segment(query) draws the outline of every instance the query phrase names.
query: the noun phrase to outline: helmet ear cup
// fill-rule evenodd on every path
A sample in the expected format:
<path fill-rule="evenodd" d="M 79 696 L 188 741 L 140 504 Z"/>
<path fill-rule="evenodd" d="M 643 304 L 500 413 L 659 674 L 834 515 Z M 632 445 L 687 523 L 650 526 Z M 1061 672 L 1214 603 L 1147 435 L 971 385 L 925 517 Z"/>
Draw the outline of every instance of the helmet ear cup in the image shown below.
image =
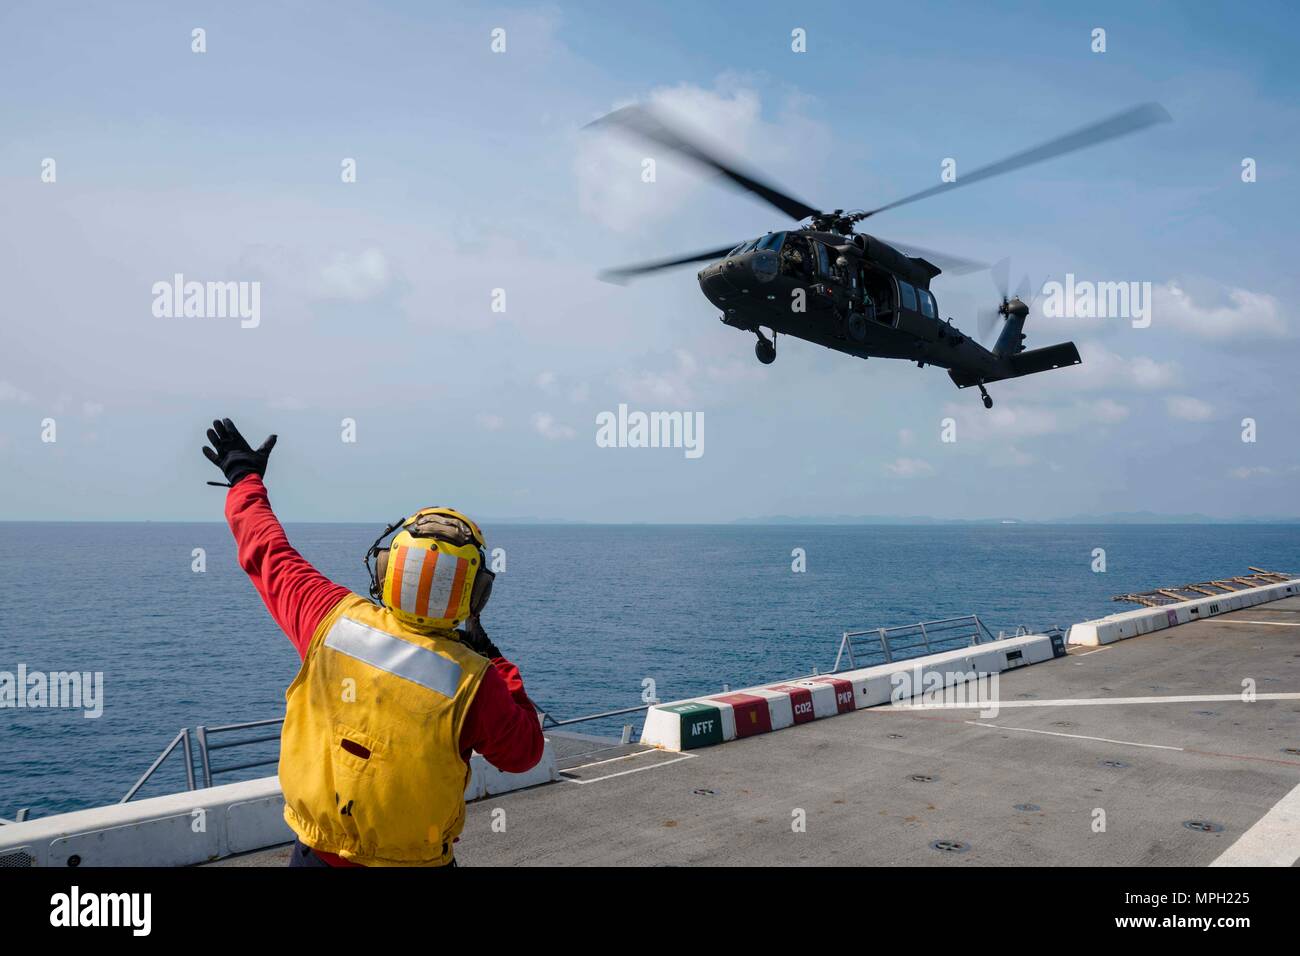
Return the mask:
<path fill-rule="evenodd" d="M 470 616 L 478 616 L 486 605 L 491 595 L 495 576 L 494 572 L 488 569 L 485 562 L 481 562 L 472 584 L 469 609 Z"/>
<path fill-rule="evenodd" d="M 383 583 L 385 579 L 390 549 L 385 547 L 375 551 L 375 568 L 371 578 L 370 589 L 370 595 L 378 601 L 382 598 Z"/>

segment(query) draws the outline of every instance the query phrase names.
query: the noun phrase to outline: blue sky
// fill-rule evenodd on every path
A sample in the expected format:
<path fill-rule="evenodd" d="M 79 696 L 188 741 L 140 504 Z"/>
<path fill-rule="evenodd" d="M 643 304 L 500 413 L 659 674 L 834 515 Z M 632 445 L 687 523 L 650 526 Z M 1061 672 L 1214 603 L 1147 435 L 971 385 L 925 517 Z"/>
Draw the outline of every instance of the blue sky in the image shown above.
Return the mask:
<path fill-rule="evenodd" d="M 216 474 L 198 452 L 208 420 L 228 414 L 254 439 L 280 433 L 268 481 L 286 519 L 382 521 L 436 500 L 483 515 L 610 521 L 711 521 L 778 513 L 1036 517 L 1137 510 L 1235 515 L 1295 515 L 1296 300 L 1297 14 L 1285 4 L 1091 4 L 1086 12 L 1046 5 L 680 4 L 304 4 L 134 4 L 127 12 L 72 4 L 7 4 L 0 13 L 0 319 L 0 519 L 217 519 Z M 872 231 L 989 262 L 1009 255 L 1014 275 L 1151 282 L 1157 299 L 1150 329 L 1120 320 L 1029 319 L 1029 346 L 1077 340 L 1085 365 L 996 387 L 993 413 L 934 369 L 848 357 L 784 339 L 776 365 L 757 365 L 750 336 L 722 326 L 687 269 L 621 288 L 596 281 L 600 267 L 736 241 L 788 224 L 777 212 L 663 156 L 655 184 L 639 182 L 644 150 L 579 128 L 628 101 L 652 102 L 713 138 L 801 198 L 821 207 L 873 206 L 936 183 L 943 157 L 967 169 L 1148 99 L 1164 104 L 1175 123 L 879 216 Z M 704 413 L 706 453 L 597 447 L 595 417 L 621 404 Z M 179 272 L 192 279 L 261 282 L 262 322 L 154 317 L 151 286 Z M 987 273 L 935 281 L 941 312 L 969 331 L 996 294 Z M 357 159 L 358 182 L 339 181 L 344 157 Z M 793 28 L 807 30 L 808 53 L 790 52 Z M 1241 182 L 1242 158 L 1257 160 L 1258 182 Z M 207 53 L 191 53 L 192 28 L 206 29 Z M 957 420 L 957 442 L 939 442 L 943 419 Z M 1257 420 L 1257 442 L 1240 441 L 1244 417 Z M 491 30 L 506 29 L 506 53 L 491 52 Z M 356 420 L 357 442 L 340 441 L 342 419 Z M 1089 49 L 1095 27 L 1106 29 L 1106 53 Z M 57 442 L 41 442 L 43 419 L 57 421 Z M 43 159 L 56 160 L 57 182 L 41 182 Z M 506 312 L 490 309 L 495 288 L 506 289 Z"/>

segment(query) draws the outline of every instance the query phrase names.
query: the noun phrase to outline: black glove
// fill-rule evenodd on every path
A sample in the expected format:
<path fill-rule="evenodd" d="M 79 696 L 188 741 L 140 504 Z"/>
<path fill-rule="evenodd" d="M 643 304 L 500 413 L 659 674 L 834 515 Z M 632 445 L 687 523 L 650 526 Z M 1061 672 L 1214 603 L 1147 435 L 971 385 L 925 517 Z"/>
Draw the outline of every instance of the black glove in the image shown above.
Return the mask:
<path fill-rule="evenodd" d="M 222 470 L 227 479 L 226 483 L 210 481 L 206 483 L 220 487 L 229 487 L 250 474 L 265 476 L 269 455 L 277 440 L 277 435 L 271 434 L 256 451 L 251 448 L 230 419 L 214 420 L 212 427 L 207 432 L 207 438 L 212 447 L 203 447 L 203 453 L 212 463 Z"/>
<path fill-rule="evenodd" d="M 467 619 L 464 631 L 462 633 L 462 642 L 478 654 L 491 660 L 503 656 L 482 627 L 478 617 L 474 616 Z"/>

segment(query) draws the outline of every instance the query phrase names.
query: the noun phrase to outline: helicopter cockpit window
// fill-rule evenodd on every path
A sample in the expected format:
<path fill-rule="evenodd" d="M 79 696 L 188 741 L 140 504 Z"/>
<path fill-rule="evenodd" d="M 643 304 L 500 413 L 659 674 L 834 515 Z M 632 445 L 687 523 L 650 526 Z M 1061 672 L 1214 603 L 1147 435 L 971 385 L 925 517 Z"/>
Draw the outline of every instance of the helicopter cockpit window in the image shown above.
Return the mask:
<path fill-rule="evenodd" d="M 917 302 L 916 289 L 908 283 L 900 279 L 898 285 L 900 296 L 900 306 L 911 311 L 917 311 Z"/>
<path fill-rule="evenodd" d="M 737 255 L 744 247 L 745 243 L 741 243 L 728 252 L 726 257 L 731 257 Z"/>
<path fill-rule="evenodd" d="M 757 248 L 761 250 L 770 250 L 775 252 L 779 252 L 785 238 L 785 232 L 777 232 L 768 235 L 759 241 Z"/>
<path fill-rule="evenodd" d="M 927 290 L 918 289 L 917 292 L 920 299 L 921 309 L 924 316 L 928 318 L 935 318 L 937 314 L 935 301 L 931 293 Z"/>
<path fill-rule="evenodd" d="M 755 239 L 748 242 L 743 245 L 739 252 L 743 253 L 753 251 L 757 246 L 760 240 Z"/>

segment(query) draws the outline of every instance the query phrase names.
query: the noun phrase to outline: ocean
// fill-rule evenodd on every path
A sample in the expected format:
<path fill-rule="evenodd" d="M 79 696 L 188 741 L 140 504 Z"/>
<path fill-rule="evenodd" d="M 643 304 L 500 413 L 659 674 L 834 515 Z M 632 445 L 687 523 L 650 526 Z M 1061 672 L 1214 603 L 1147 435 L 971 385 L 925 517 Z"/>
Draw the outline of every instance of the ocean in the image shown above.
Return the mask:
<path fill-rule="evenodd" d="M 504 654 L 520 666 L 531 698 L 558 719 L 640 704 L 646 678 L 664 701 L 831 668 L 843 630 L 887 626 L 975 613 L 993 630 L 1069 624 L 1131 607 L 1110 602 L 1112 594 L 1245 572 L 1248 565 L 1290 571 L 1300 570 L 1300 525 L 1042 525 L 952 526 L 710 526 L 488 525 L 489 546 L 505 548 L 506 565 L 482 622 Z M 118 801 L 180 728 L 279 717 L 299 660 L 237 565 L 230 531 L 219 523 L 0 523 L 0 670 L 103 672 L 103 712 L 94 720 L 73 709 L 0 709 L 0 818 L 29 807 L 32 817 Z M 290 541 L 329 577 L 363 594 L 367 583 L 361 557 L 380 528 L 371 525 L 301 524 L 287 526 Z M 178 751 L 139 795 L 157 795 L 185 788 Z M 275 772 L 265 767 L 220 775 L 217 784 Z M 573 729 L 617 733 L 622 719 Z M 806 572 L 791 571 L 796 547 L 806 554 Z M 217 766 L 255 758 L 218 752 Z M 1092 571 L 1096 548 L 1105 550 L 1106 572 Z M 192 570 L 197 547 L 205 551 L 206 571 Z M 274 755 L 274 743 L 251 752 Z"/>

